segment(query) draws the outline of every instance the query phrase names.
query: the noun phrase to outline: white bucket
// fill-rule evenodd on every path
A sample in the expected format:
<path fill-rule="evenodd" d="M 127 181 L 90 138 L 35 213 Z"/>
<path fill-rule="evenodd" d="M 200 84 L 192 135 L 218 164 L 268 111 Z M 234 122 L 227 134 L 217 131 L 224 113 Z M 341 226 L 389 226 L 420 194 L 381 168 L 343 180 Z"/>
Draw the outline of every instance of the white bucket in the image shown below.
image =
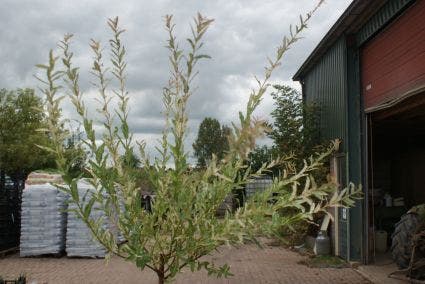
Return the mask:
<path fill-rule="evenodd" d="M 375 244 L 376 252 L 381 253 L 385 253 L 387 250 L 387 232 L 383 230 L 379 230 L 375 232 Z"/>

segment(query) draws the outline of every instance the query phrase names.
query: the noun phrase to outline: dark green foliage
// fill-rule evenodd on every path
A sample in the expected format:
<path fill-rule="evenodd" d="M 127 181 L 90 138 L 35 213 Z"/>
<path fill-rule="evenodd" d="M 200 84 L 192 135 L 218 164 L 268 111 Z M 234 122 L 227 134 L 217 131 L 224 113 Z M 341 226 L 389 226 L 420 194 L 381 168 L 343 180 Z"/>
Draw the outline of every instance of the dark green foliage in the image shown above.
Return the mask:
<path fill-rule="evenodd" d="M 135 154 L 133 148 L 129 148 L 131 149 L 128 151 L 123 155 L 121 157 L 122 162 L 123 166 L 127 167 L 130 169 L 136 169 L 140 166 L 141 162 L 140 158 Z"/>
<path fill-rule="evenodd" d="M 249 154 L 248 161 L 252 171 L 256 172 L 257 170 L 261 168 L 264 163 L 269 163 L 276 158 L 276 150 L 275 152 L 273 147 L 268 147 L 264 145 L 265 146 L 258 146 Z"/>
<path fill-rule="evenodd" d="M 30 89 L 18 89 L 14 91 L 9 91 L 1 88 L 0 93 L 0 169 L 2 169 L 9 175 L 13 177 L 19 174 L 20 178 L 25 177 L 28 173 L 34 170 L 46 167 L 54 167 L 55 163 L 53 155 L 40 148 L 35 145 L 40 145 L 47 146 L 49 143 L 49 137 L 44 133 L 37 130 L 41 128 L 45 128 L 45 119 L 43 111 L 43 105 L 41 99 L 35 95 L 34 90 Z"/>
<path fill-rule="evenodd" d="M 68 170 L 70 175 L 74 177 L 81 176 L 89 177 L 89 174 L 85 172 L 85 170 L 87 159 L 87 154 L 80 142 L 72 139 L 69 139 L 65 147 L 64 156 L 69 166 Z M 71 135 L 72 138 L 75 135 Z"/>
<path fill-rule="evenodd" d="M 152 185 L 149 180 L 146 169 L 141 167 L 141 159 L 137 156 L 132 147 L 130 147 L 127 152 L 120 157 L 122 165 L 134 179 L 136 184 L 140 188 L 142 192 L 147 192 L 151 193 Z"/>
<path fill-rule="evenodd" d="M 275 108 L 271 114 L 274 120 L 271 131 L 268 136 L 274 140 L 274 146 L 280 154 L 294 154 L 297 160 L 301 161 L 309 157 L 320 149 L 323 150 L 323 141 L 321 141 L 319 123 L 320 121 L 319 110 L 317 106 L 313 104 L 303 104 L 301 93 L 289 86 L 281 85 L 274 85 L 275 91 L 271 94 L 275 102 Z"/>
<path fill-rule="evenodd" d="M 304 104 L 302 100 L 302 94 L 295 89 L 284 85 L 274 85 L 274 92 L 272 92 L 275 108 L 271 114 L 274 121 L 270 126 L 271 130 L 267 135 L 273 139 L 273 145 L 269 147 L 267 146 L 258 146 L 250 153 L 249 160 L 249 164 L 254 171 L 260 168 L 262 164 L 267 163 L 280 156 L 288 157 L 288 161 L 291 161 L 294 167 L 303 167 L 303 160 L 307 160 L 311 156 L 318 152 L 323 151 L 327 146 L 328 142 L 324 143 L 320 136 L 319 122 L 320 122 L 319 110 L 317 106 L 313 104 Z M 272 171 L 276 175 L 282 169 L 274 168 Z M 285 168 L 289 165 L 285 163 Z"/>
<path fill-rule="evenodd" d="M 227 138 L 231 131 L 230 127 L 224 126 L 222 127 L 217 119 L 206 117 L 201 123 L 199 127 L 197 139 L 193 145 L 194 153 L 198 160 L 198 166 L 205 167 L 211 160 L 213 154 L 217 156 L 218 160 L 221 160 L 224 156 L 225 152 L 229 149 L 229 146 Z"/>
<path fill-rule="evenodd" d="M 74 178 L 83 177 L 87 178 L 91 177 L 90 173 L 86 170 L 88 155 L 87 157 L 87 152 L 84 148 L 82 142 L 71 139 L 66 139 L 66 142 L 64 144 L 64 159 L 66 160 L 68 167 L 67 171 L 70 176 Z M 53 162 L 44 167 L 40 168 L 43 172 L 50 173 L 60 173 L 60 172 L 55 162 Z M 44 145 L 36 145 L 39 146 L 44 149 Z M 74 137 L 73 134 L 68 137 Z M 65 130 L 64 133 L 68 133 Z"/>
<path fill-rule="evenodd" d="M 32 89 L 19 89 L 12 91 L 0 89 L 0 168 L 13 178 L 23 179 L 32 171 L 42 169 L 56 169 L 55 155 L 48 151 L 46 147 L 50 147 L 51 143 L 51 139 L 44 130 L 47 126 L 47 121 L 44 113 L 42 100 L 38 97 Z M 83 173 L 86 159 L 86 154 L 75 135 L 69 135 L 64 146 L 65 150 L 64 153 L 69 169 L 71 175 L 76 176 Z M 67 132 L 62 129 L 65 134 Z"/>

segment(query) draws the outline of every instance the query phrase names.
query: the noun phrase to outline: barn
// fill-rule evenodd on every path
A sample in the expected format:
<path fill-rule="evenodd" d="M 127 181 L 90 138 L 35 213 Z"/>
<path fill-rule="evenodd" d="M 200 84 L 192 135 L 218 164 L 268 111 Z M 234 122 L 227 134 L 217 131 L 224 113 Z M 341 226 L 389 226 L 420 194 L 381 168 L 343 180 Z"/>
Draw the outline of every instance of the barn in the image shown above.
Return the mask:
<path fill-rule="evenodd" d="M 363 185 L 365 195 L 363 200 L 357 202 L 354 208 L 336 210 L 331 228 L 333 252 L 347 260 L 369 263 L 374 261 L 382 251 L 382 243 L 378 243 L 378 233 L 383 234 L 389 244 L 394 225 L 411 206 L 425 202 L 425 0 L 354 0 L 297 71 L 293 79 L 301 83 L 304 102 L 318 104 L 320 111 L 320 127 L 322 137 L 326 139 L 342 139 L 341 150 L 332 158 L 331 171 L 343 187 L 349 182 Z"/>

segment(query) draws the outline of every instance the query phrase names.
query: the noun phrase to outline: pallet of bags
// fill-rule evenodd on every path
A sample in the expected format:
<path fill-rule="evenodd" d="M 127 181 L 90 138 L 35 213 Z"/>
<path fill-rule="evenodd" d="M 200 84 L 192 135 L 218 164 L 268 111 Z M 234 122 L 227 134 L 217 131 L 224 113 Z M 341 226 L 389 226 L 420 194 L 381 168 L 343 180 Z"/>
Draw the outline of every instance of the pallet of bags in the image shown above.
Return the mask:
<path fill-rule="evenodd" d="M 119 221 L 119 214 L 114 209 L 115 218 L 114 222 L 109 221 L 109 227 L 111 232 L 114 236 L 118 245 L 123 243 L 127 241 L 126 240 L 124 236 L 120 230 L 118 225 Z M 116 192 L 118 197 L 119 209 L 122 215 L 125 211 L 124 198 L 122 197 L 122 193 L 119 186 L 116 187 Z"/>
<path fill-rule="evenodd" d="M 30 256 L 36 256 L 48 254 L 60 255 L 64 250 L 65 246 L 66 221 L 67 219 L 66 209 L 67 211 L 67 196 L 55 186 L 51 184 L 60 181 L 60 176 L 42 173 L 32 173 L 29 176 L 22 194 L 21 221 L 20 254 L 21 257 Z"/>
<path fill-rule="evenodd" d="M 93 236 L 90 230 L 84 222 L 74 211 L 77 208 L 75 203 L 70 203 L 69 208 L 67 225 L 66 244 L 66 248 L 67 256 L 72 257 L 80 257 L 103 258 L 106 254 L 106 250 Z M 82 180 L 78 182 L 78 191 L 81 204 L 87 204 L 91 198 L 96 189 L 86 181 Z M 95 203 L 94 204 L 91 211 L 90 218 L 97 220 L 100 218 L 104 219 L 105 228 L 107 228 L 107 219 L 104 212 L 100 210 L 99 204 Z"/>

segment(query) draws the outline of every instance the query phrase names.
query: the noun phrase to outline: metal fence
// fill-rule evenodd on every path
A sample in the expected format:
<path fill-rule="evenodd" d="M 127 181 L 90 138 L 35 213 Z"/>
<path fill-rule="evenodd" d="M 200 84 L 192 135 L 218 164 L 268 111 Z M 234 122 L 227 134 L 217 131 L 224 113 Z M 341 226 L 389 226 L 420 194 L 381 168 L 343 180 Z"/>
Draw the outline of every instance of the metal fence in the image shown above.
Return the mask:
<path fill-rule="evenodd" d="M 269 187 L 272 183 L 273 182 L 272 177 L 267 176 L 263 176 L 263 177 L 255 179 L 247 184 L 245 187 L 245 194 L 246 198 L 248 198 L 260 191 L 262 191 Z"/>

